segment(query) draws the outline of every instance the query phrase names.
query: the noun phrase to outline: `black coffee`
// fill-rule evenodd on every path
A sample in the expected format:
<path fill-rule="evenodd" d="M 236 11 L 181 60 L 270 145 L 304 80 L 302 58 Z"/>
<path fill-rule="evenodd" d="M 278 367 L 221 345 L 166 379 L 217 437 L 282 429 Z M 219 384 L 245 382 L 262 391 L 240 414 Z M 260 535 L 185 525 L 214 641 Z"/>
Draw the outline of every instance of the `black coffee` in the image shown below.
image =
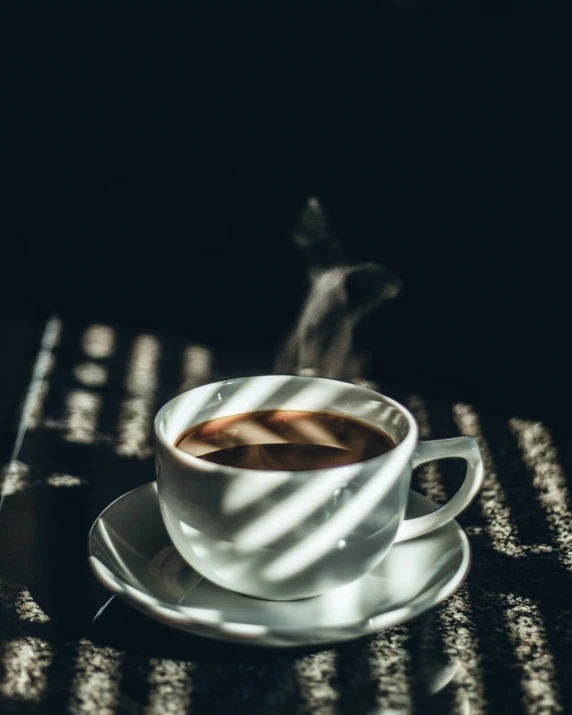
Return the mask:
<path fill-rule="evenodd" d="M 350 464 L 370 459 L 388 451 L 396 445 L 387 434 L 358 420 L 346 416 L 323 413 L 279 410 L 248 413 L 215 419 L 189 429 L 176 440 L 175 446 L 183 451 L 211 462 L 228 466 L 250 469 L 289 471 L 311 470 Z"/>

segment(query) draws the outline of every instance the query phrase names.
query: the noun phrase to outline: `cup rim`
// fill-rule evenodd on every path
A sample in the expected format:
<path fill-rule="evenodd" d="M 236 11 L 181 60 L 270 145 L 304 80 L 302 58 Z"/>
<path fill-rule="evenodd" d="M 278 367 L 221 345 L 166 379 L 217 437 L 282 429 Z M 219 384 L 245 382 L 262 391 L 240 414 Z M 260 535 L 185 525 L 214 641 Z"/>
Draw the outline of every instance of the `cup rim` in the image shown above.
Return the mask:
<path fill-rule="evenodd" d="M 399 451 L 403 451 L 407 447 L 411 447 L 412 452 L 418 440 L 419 428 L 414 416 L 406 407 L 392 398 L 372 389 L 341 380 L 316 376 L 306 376 L 275 374 L 267 375 L 252 375 L 244 377 L 234 377 L 214 382 L 210 382 L 187 390 L 175 396 L 159 409 L 153 421 L 153 428 L 155 440 L 169 453 L 171 457 L 185 466 L 192 467 L 194 471 L 201 471 L 206 473 L 215 472 L 228 476 L 251 475 L 270 475 L 289 473 L 292 477 L 298 475 L 308 475 L 357 467 L 383 460 Z M 207 386 L 214 388 L 225 385 L 231 382 L 246 382 L 257 377 L 280 378 L 288 377 L 296 380 L 311 381 L 317 381 L 325 383 L 339 383 L 363 393 L 365 397 L 369 396 L 379 398 L 397 410 L 406 418 L 408 425 L 407 433 L 403 439 L 387 452 L 369 459 L 350 464 L 295 471 L 283 470 L 270 470 L 250 469 L 222 465 L 202 459 L 176 448 L 165 436 L 159 426 L 162 418 L 172 404 L 185 395 Z"/>

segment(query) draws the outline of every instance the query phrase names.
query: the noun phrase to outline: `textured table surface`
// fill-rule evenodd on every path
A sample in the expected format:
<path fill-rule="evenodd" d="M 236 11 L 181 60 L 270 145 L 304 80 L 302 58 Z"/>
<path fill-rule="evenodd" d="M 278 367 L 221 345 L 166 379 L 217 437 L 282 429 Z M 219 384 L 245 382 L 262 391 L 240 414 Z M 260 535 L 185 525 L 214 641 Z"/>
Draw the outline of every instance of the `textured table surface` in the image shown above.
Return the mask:
<path fill-rule="evenodd" d="M 459 521 L 470 536 L 474 562 L 467 583 L 449 600 L 415 620 L 370 637 L 326 649 L 279 651 L 227 645 L 173 632 L 109 596 L 91 574 L 86 559 L 86 537 L 93 520 L 107 504 L 125 492 L 152 479 L 151 421 L 157 407 L 179 391 L 227 375 L 268 372 L 269 365 L 239 362 L 174 337 L 135 333 L 112 325 L 70 324 L 55 318 L 38 331 L 40 350 L 26 355 L 16 372 L 23 382 L 12 386 L 20 401 L 4 431 L 5 461 L 0 482 L 4 501 L 0 515 L 0 712 L 5 713 L 272 713 L 450 713 L 572 713 L 572 510 L 567 475 L 572 468 L 572 448 L 565 428 L 513 414 L 495 415 L 465 403 L 439 401 L 381 380 L 380 390 L 410 406 L 419 421 L 422 437 L 439 438 L 468 433 L 479 440 L 486 466 L 485 486 L 476 502 Z M 436 501 L 446 499 L 462 478 L 461 463 L 435 463 L 416 475 L 416 487 Z"/>

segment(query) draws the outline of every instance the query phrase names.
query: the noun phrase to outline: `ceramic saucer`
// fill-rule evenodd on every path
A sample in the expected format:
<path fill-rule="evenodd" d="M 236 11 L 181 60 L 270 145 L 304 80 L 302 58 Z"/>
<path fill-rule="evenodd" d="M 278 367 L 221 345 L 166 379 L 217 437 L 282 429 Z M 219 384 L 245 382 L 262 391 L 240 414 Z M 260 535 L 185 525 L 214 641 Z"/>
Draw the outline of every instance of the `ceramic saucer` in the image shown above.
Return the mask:
<path fill-rule="evenodd" d="M 468 540 L 460 526 L 454 521 L 424 537 L 394 545 L 380 565 L 359 580 L 321 596 L 303 600 L 279 602 L 254 599 L 218 587 L 204 579 L 178 555 L 164 527 L 159 507 L 156 486 L 154 481 L 126 494 L 105 509 L 93 525 L 89 537 L 90 565 L 98 579 L 113 592 L 138 609 L 165 624 L 192 633 L 224 640 L 268 646 L 297 646 L 328 643 L 357 638 L 411 619 L 448 597 L 459 587 L 468 573 L 471 558 Z M 437 509 L 436 504 L 411 490 L 407 514 L 409 518 L 423 515 Z"/>

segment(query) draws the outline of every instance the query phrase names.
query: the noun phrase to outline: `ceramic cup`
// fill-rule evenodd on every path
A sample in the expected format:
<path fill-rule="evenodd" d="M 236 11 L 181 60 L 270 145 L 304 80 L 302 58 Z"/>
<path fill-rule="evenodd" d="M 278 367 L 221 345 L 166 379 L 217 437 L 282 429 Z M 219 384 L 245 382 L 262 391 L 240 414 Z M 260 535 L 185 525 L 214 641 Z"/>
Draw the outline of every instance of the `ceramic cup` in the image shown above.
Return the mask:
<path fill-rule="evenodd" d="M 419 442 L 417 423 L 409 411 L 397 402 L 370 389 L 338 381 L 316 377 L 260 376 L 222 381 L 193 389 L 172 399 L 158 413 L 154 423 L 158 493 L 163 520 L 174 545 L 188 563 L 209 580 L 225 588 L 262 599 L 291 600 L 318 595 L 361 578 L 384 558 L 393 543 L 421 536 L 448 523 L 467 507 L 482 485 L 483 465 L 476 441 L 469 437 Z M 296 472 L 251 470 L 218 465 L 188 454 L 173 445 L 184 430 L 209 420 L 254 411 L 275 409 L 326 412 L 351 416 L 383 430 L 397 445 L 390 451 L 373 459 L 344 466 Z M 436 512 L 404 521 L 412 470 L 426 461 L 459 456 L 467 461 L 467 474 L 458 492 Z"/>

